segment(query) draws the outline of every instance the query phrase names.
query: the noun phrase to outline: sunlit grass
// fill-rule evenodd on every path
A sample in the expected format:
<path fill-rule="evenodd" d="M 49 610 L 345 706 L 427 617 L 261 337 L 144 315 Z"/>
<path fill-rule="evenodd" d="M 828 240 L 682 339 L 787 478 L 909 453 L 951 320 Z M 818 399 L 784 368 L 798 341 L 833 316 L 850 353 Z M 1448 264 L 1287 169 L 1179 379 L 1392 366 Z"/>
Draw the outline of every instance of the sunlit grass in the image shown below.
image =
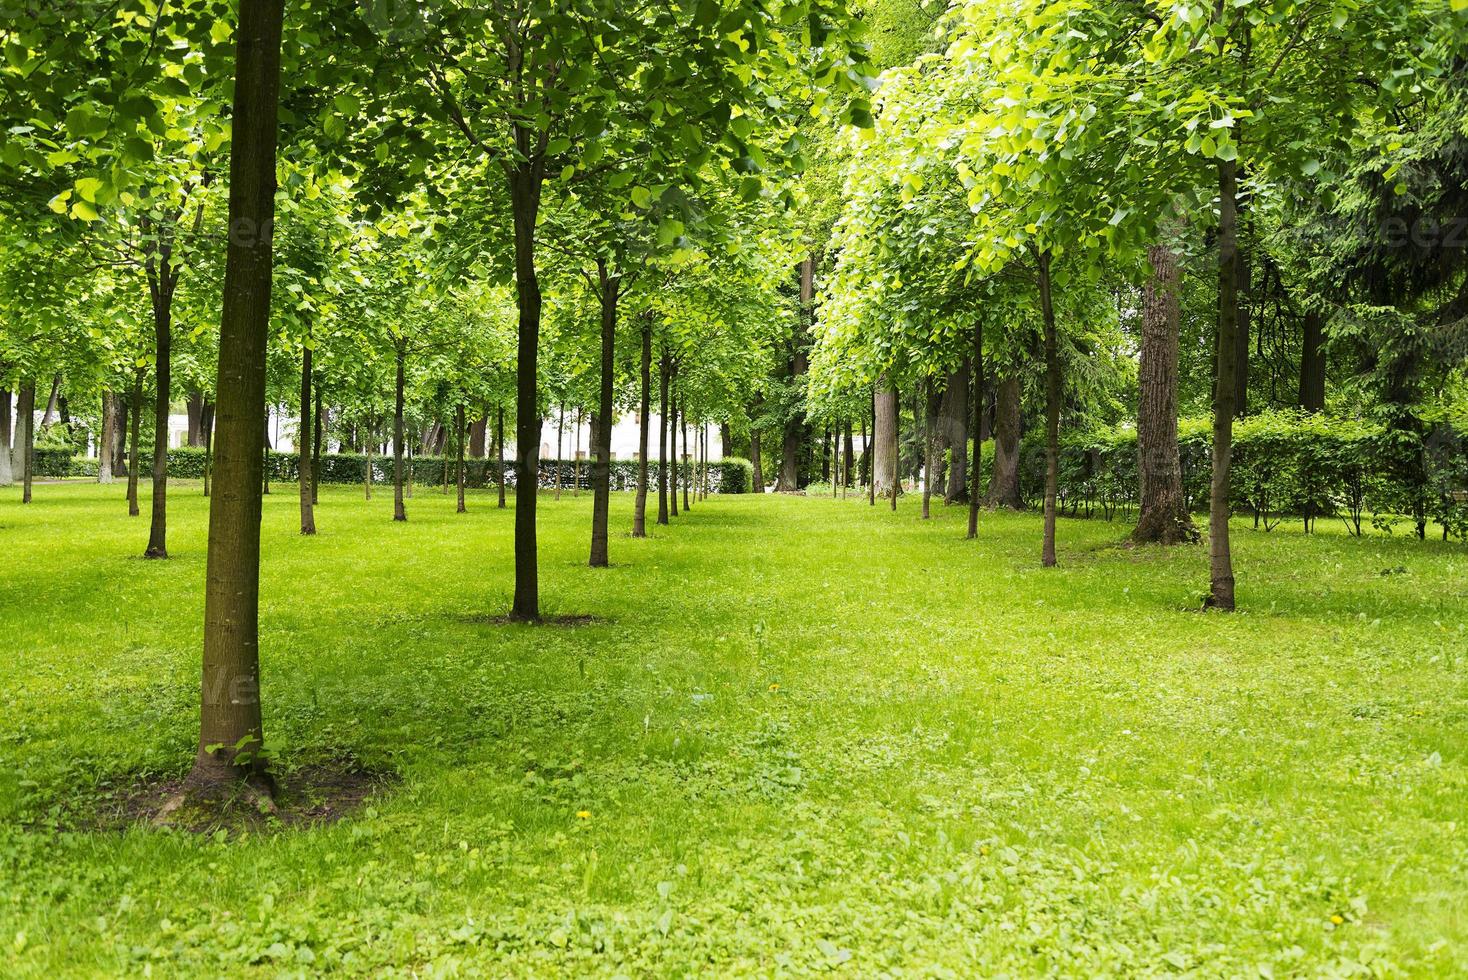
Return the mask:
<path fill-rule="evenodd" d="M 978 974 L 1198 972 L 1226 976 L 1346 971 L 1356 964 L 1429 976 L 1468 971 L 1468 733 L 1468 550 L 1457 544 L 1236 529 L 1240 616 L 1201 615 L 1205 552 L 1120 549 L 1122 525 L 1063 520 L 1060 569 L 1040 570 L 1037 516 L 984 514 L 978 543 L 964 541 L 961 507 L 921 523 L 910 497 L 895 515 L 857 499 L 713 498 L 645 542 L 629 538 L 631 495 L 614 499 L 612 570 L 587 569 L 590 495 L 541 503 L 543 605 L 548 613 L 599 617 L 573 629 L 493 625 L 509 605 L 512 515 L 475 493 L 464 516 L 435 488 L 418 488 L 405 525 L 392 523 L 390 495 L 326 487 L 314 540 L 297 536 L 294 487 L 279 485 L 265 503 L 262 642 L 267 733 L 283 767 L 349 756 L 401 776 L 369 809 L 330 827 L 252 837 L 82 830 L 101 793 L 188 768 L 196 723 L 206 506 L 193 485 L 172 494 L 171 561 L 141 561 L 147 518 L 128 519 L 120 487 L 42 486 L 29 507 L 0 492 L 0 973 L 207 973 L 453 968 L 497 974 L 744 972 L 907 969 Z"/>

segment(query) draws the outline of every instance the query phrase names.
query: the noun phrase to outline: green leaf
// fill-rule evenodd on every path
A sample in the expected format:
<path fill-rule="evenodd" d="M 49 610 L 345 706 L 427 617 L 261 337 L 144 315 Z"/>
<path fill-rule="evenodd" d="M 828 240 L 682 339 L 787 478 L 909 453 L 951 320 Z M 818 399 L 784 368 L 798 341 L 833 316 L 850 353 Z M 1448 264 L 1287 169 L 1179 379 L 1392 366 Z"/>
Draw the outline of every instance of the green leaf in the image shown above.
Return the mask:
<path fill-rule="evenodd" d="M 682 221 L 671 217 L 664 217 L 658 225 L 658 239 L 661 245 L 668 246 L 684 234 L 685 229 Z"/>

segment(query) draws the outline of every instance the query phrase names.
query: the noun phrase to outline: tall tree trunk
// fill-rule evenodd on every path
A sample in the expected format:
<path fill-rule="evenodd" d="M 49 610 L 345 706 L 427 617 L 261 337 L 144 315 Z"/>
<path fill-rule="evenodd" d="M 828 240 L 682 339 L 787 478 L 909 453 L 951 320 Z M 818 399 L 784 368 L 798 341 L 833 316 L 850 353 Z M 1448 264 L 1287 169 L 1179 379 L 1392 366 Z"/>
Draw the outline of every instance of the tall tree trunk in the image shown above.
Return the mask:
<path fill-rule="evenodd" d="M 535 233 L 542 186 L 544 154 L 534 152 L 533 135 L 527 127 L 517 124 L 512 127 L 522 162 L 513 168 L 510 186 L 515 238 L 515 269 L 519 318 L 517 332 L 517 414 L 515 548 L 515 586 L 510 618 L 521 621 L 539 621 L 536 515 L 541 421 L 538 404 L 537 361 L 542 299 L 535 263 Z"/>
<path fill-rule="evenodd" d="M 365 441 L 364 491 L 364 499 L 371 501 L 374 472 L 373 457 L 374 441 L 370 434 Z"/>
<path fill-rule="evenodd" d="M 467 427 L 465 406 L 461 403 L 456 408 L 456 418 L 455 439 L 456 453 L 457 513 L 466 513 L 465 462 Z"/>
<path fill-rule="evenodd" d="M 211 496 L 212 470 L 213 464 L 213 439 L 215 415 L 215 405 L 212 400 L 205 403 L 203 431 L 205 456 L 203 470 L 203 495 L 206 499 Z"/>
<path fill-rule="evenodd" d="M 658 488 L 658 505 L 657 524 L 662 525 L 669 525 L 668 486 L 668 419 L 670 396 L 669 392 L 671 367 L 668 355 L 665 348 L 660 358 L 660 376 L 659 380 L 660 394 Z"/>
<path fill-rule="evenodd" d="M 1000 377 L 995 384 L 996 401 L 993 461 L 986 504 L 991 507 L 1019 510 L 1023 507 L 1019 481 L 1021 382 L 1017 376 Z"/>
<path fill-rule="evenodd" d="M 394 471 L 394 521 L 407 521 L 404 499 L 404 438 L 405 364 L 406 352 L 405 343 L 399 340 L 396 350 L 396 363 L 393 436 Z"/>
<path fill-rule="evenodd" d="M 258 641 L 259 542 L 267 333 L 270 313 L 277 112 L 282 0 L 241 0 L 239 11 L 230 183 L 229 228 L 220 338 L 217 406 L 219 427 L 216 492 L 211 500 L 207 558 L 200 736 L 191 783 L 225 783 L 263 774 L 263 726 L 259 696 Z"/>
<path fill-rule="evenodd" d="M 861 437 L 863 448 L 861 470 L 861 477 L 868 491 L 869 505 L 875 506 L 875 483 L 872 477 L 872 473 L 874 458 L 873 443 L 868 434 L 875 429 L 875 396 L 872 402 L 870 411 L 864 410 L 862 414 L 861 427 Z M 869 429 L 868 420 L 869 415 L 873 426 Z"/>
<path fill-rule="evenodd" d="M 614 406 L 615 336 L 621 279 L 610 273 L 604 261 L 598 260 L 598 281 L 601 304 L 601 346 L 600 383 L 594 451 L 593 476 L 593 523 L 589 563 L 591 567 L 605 568 L 609 565 L 608 534 L 610 498 L 610 449 Z"/>
<path fill-rule="evenodd" d="M 557 442 L 554 466 L 554 499 L 560 501 L 562 487 L 562 465 L 564 432 L 565 410 L 564 402 L 562 402 L 559 409 L 557 429 Z M 593 418 L 593 430 L 596 422 Z"/>
<path fill-rule="evenodd" d="M 1325 407 L 1326 363 L 1323 348 L 1323 318 L 1318 312 L 1308 311 L 1304 318 L 1300 369 L 1299 404 L 1304 411 L 1315 413 L 1323 412 Z"/>
<path fill-rule="evenodd" d="M 792 350 L 789 362 L 789 374 L 792 384 L 808 371 L 808 355 L 807 346 L 813 313 L 815 256 L 811 256 L 801 262 L 799 270 L 799 291 L 800 303 L 799 326 L 792 342 Z M 804 409 L 793 411 L 785 423 L 781 447 L 781 463 L 775 490 L 791 492 L 801 489 L 802 483 L 801 456 L 807 440 L 807 423 Z"/>
<path fill-rule="evenodd" d="M 166 543 L 167 529 L 167 467 L 171 382 L 171 289 L 165 285 L 155 291 L 154 310 L 154 322 L 156 353 L 155 375 L 156 379 L 150 535 L 144 558 L 165 560 L 168 556 Z"/>
<path fill-rule="evenodd" d="M 974 440 L 970 487 L 967 538 L 976 540 L 978 532 L 978 514 L 981 501 L 982 483 L 982 441 L 980 434 L 982 428 L 984 363 L 983 358 L 983 329 L 981 320 L 975 323 L 973 334 L 973 349 L 971 362 L 973 391 L 971 399 L 972 425 Z M 968 448 L 966 443 L 961 450 L 962 455 L 967 456 Z"/>
<path fill-rule="evenodd" d="M 765 490 L 765 483 L 762 466 L 762 456 L 761 433 L 756 421 L 763 408 L 763 396 L 757 394 L 750 413 L 751 419 L 750 429 L 752 474 L 752 492 L 762 494 Z"/>
<path fill-rule="evenodd" d="M 968 466 L 970 365 L 966 358 L 961 368 L 949 374 L 942 401 L 938 449 L 940 453 L 945 449 L 949 451 L 949 462 L 944 497 L 945 505 L 965 502 L 968 492 L 967 478 Z"/>
<path fill-rule="evenodd" d="M 648 316 L 641 316 L 641 332 L 638 479 L 632 535 L 635 539 L 646 537 L 646 507 L 648 492 L 649 466 L 648 462 L 651 397 L 651 369 L 652 325 Z"/>
<path fill-rule="evenodd" d="M 56 417 L 60 403 L 60 393 L 62 378 L 61 373 L 55 373 L 38 430 L 43 433 L 47 430 L 52 423 L 53 418 Z"/>
<path fill-rule="evenodd" d="M 669 503 L 671 516 L 679 516 L 678 491 L 681 479 L 681 467 L 678 452 L 678 436 L 677 427 L 679 411 L 676 387 L 676 377 L 677 369 L 675 364 L 673 371 L 673 387 L 670 395 L 669 440 L 670 466 Z"/>
<path fill-rule="evenodd" d="M 880 382 L 875 396 L 873 454 L 874 478 L 874 493 L 879 496 L 893 494 L 900 481 L 898 457 L 897 425 L 898 405 L 896 391 Z"/>
<path fill-rule="evenodd" d="M 934 391 L 932 377 L 924 381 L 925 395 L 923 399 L 924 445 L 923 453 L 924 459 L 922 510 L 922 520 L 931 519 L 931 500 L 933 486 L 937 478 L 936 456 L 935 419 L 939 409 L 938 397 Z"/>
<path fill-rule="evenodd" d="M 0 486 L 7 486 L 13 484 L 12 447 L 12 397 L 9 390 L 0 388 Z"/>
<path fill-rule="evenodd" d="M 312 350 L 309 337 L 303 347 L 300 393 L 298 464 L 300 513 L 300 532 L 303 536 L 316 534 L 312 497 L 311 413 L 312 407 Z"/>
<path fill-rule="evenodd" d="M 128 472 L 128 492 L 129 516 L 139 516 L 140 512 L 138 488 L 140 471 L 139 454 L 140 433 L 142 408 L 143 368 L 138 368 L 135 372 L 131 399 L 132 405 L 130 428 L 130 446 Z"/>
<path fill-rule="evenodd" d="M 842 473 L 843 487 L 848 488 L 854 486 L 854 449 L 853 428 L 851 420 L 847 419 L 844 424 L 843 435 L 843 459 Z"/>
<path fill-rule="evenodd" d="M 1252 263 L 1246 249 L 1238 245 L 1236 301 L 1237 311 L 1237 325 L 1235 335 L 1235 380 L 1234 409 L 1236 417 L 1244 417 L 1248 412 L 1249 358 L 1252 330 Z"/>
<path fill-rule="evenodd" d="M 198 389 L 194 388 L 189 391 L 186 400 L 187 430 L 186 445 L 192 448 L 202 447 L 203 443 L 202 428 L 202 417 L 204 397 Z"/>
<path fill-rule="evenodd" d="M 110 484 L 114 481 L 113 468 L 113 447 L 116 437 L 116 426 L 117 422 L 115 400 L 113 393 L 105 390 L 101 396 L 101 430 L 98 441 L 98 484 Z M 8 410 L 8 394 L 5 393 L 6 406 Z M 0 483 L 6 482 L 0 478 Z"/>
<path fill-rule="evenodd" d="M 1178 257 L 1165 245 L 1153 245 L 1148 251 L 1154 275 L 1144 290 L 1138 412 L 1138 452 L 1140 491 L 1140 517 L 1131 539 L 1137 543 L 1178 544 L 1197 540 L 1197 533 L 1185 504 L 1177 434 L 1177 401 L 1180 313 Z"/>
<path fill-rule="evenodd" d="M 900 459 L 900 402 L 894 387 L 891 392 L 890 418 L 889 422 L 890 442 L 889 450 L 891 463 L 890 494 L 890 509 L 895 513 L 897 509 L 898 497 L 901 491 L 902 477 Z M 879 398 L 879 408 L 882 407 Z"/>
<path fill-rule="evenodd" d="M 18 472 L 22 485 L 22 503 L 30 503 L 32 495 L 35 393 L 35 381 L 25 381 L 20 387 L 17 400 L 12 468 Z"/>
<path fill-rule="evenodd" d="M 573 418 L 573 497 L 579 497 L 580 481 L 580 465 L 581 459 L 580 438 L 582 422 L 582 409 L 578 407 Z"/>
<path fill-rule="evenodd" d="M 503 406 L 497 406 L 495 442 L 496 446 L 498 481 L 498 494 L 497 507 L 504 510 L 507 506 L 505 478 L 504 455 L 504 411 Z"/>
<path fill-rule="evenodd" d="M 1219 314 L 1215 353 L 1216 375 L 1215 381 L 1210 506 L 1210 566 L 1211 588 L 1206 606 L 1232 612 L 1235 607 L 1235 587 L 1229 535 L 1232 435 L 1238 377 L 1237 346 L 1239 261 L 1237 214 L 1237 164 L 1233 161 L 1221 161 L 1218 172 L 1220 189 L 1219 260 Z"/>
<path fill-rule="evenodd" d="M 681 410 L 679 415 L 682 433 L 683 455 L 690 463 L 690 470 L 688 476 L 684 478 L 683 487 L 683 508 L 685 512 L 690 510 L 690 503 L 689 486 L 693 476 L 688 439 L 688 422 L 686 412 L 686 405 L 681 405 Z"/>
<path fill-rule="evenodd" d="M 315 386 L 315 404 L 312 431 L 311 502 L 314 507 L 319 501 L 319 486 L 321 479 L 321 459 L 324 424 L 324 412 L 322 387 L 318 382 Z"/>
<path fill-rule="evenodd" d="M 1059 460 L 1058 434 L 1061 396 L 1061 383 L 1057 333 L 1052 296 L 1051 255 L 1048 249 L 1037 251 L 1040 297 L 1044 330 L 1046 412 L 1046 472 L 1044 506 L 1044 538 L 1042 552 L 1042 566 L 1051 568 L 1057 563 L 1055 539 Z"/>
<path fill-rule="evenodd" d="M 487 421 L 487 414 L 475 419 L 471 425 L 468 448 L 468 453 L 471 458 L 479 459 L 485 457 L 486 453 Z"/>

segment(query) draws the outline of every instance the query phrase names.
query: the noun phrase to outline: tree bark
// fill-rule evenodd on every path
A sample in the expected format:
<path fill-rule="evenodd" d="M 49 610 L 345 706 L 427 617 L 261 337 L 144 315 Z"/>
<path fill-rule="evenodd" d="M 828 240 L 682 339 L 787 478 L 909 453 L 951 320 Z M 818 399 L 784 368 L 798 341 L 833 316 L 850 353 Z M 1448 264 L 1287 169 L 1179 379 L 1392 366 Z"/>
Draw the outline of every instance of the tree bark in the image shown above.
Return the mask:
<path fill-rule="evenodd" d="M 1325 407 L 1326 372 L 1326 362 L 1323 349 L 1323 318 L 1318 312 L 1308 311 L 1304 319 L 1300 368 L 1299 405 L 1303 410 L 1313 413 L 1323 412 Z"/>
<path fill-rule="evenodd" d="M 1044 335 L 1046 409 L 1046 473 L 1044 503 L 1044 538 L 1042 550 L 1042 566 L 1049 567 L 1056 566 L 1056 500 L 1058 489 L 1059 450 L 1058 438 L 1061 392 L 1061 384 L 1057 334 L 1052 296 L 1051 255 L 1048 249 L 1036 251 Z"/>
<path fill-rule="evenodd" d="M 849 417 L 845 422 L 843 428 L 842 473 L 843 487 L 848 488 L 854 486 L 854 450 L 853 427 Z"/>
<path fill-rule="evenodd" d="M 1237 232 L 1237 165 L 1235 161 L 1220 161 L 1218 171 L 1220 190 L 1219 259 L 1219 313 L 1215 352 L 1216 376 L 1215 380 L 1210 509 L 1210 567 L 1211 589 L 1205 605 L 1224 611 L 1233 611 L 1235 607 L 1235 587 L 1229 535 L 1232 434 L 1238 378 L 1237 353 L 1239 258 Z"/>
<path fill-rule="evenodd" d="M 169 275 L 166 266 L 161 273 L 163 280 L 154 291 L 154 326 L 156 353 L 155 376 L 156 380 L 150 533 L 144 557 L 151 559 L 166 559 L 167 511 L 166 503 L 168 434 L 171 382 L 171 313 L 172 291 L 167 282 Z"/>
<path fill-rule="evenodd" d="M 215 406 L 212 400 L 205 403 L 203 430 L 205 455 L 203 471 L 203 484 L 202 493 L 205 498 L 211 497 L 212 470 L 213 464 L 213 438 L 215 414 Z"/>
<path fill-rule="evenodd" d="M 22 503 L 30 503 L 32 495 L 35 393 L 35 381 L 25 381 L 19 388 L 17 400 L 12 467 L 18 474 L 22 484 Z"/>
<path fill-rule="evenodd" d="M 468 455 L 472 458 L 478 459 L 486 457 L 487 415 L 476 419 L 471 424 L 468 447 Z"/>
<path fill-rule="evenodd" d="M 0 388 L 0 486 L 7 486 L 13 484 L 12 447 L 12 403 L 10 390 Z M 104 392 L 104 398 L 108 397 Z"/>
<path fill-rule="evenodd" d="M 591 567 L 603 568 L 609 565 L 608 533 L 610 498 L 610 448 L 614 406 L 615 338 L 621 279 L 608 271 L 605 261 L 599 260 L 597 268 L 601 310 L 601 352 L 597 431 L 595 435 L 593 474 L 593 522 L 589 563 Z"/>
<path fill-rule="evenodd" d="M 1136 543 L 1179 544 L 1197 540 L 1197 533 L 1185 503 L 1177 433 L 1177 400 L 1180 314 L 1178 257 L 1165 245 L 1153 245 L 1148 251 L 1154 275 L 1144 290 L 1138 412 L 1138 452 L 1140 491 L 1140 517 L 1131 539 Z"/>
<path fill-rule="evenodd" d="M 554 464 L 554 499 L 560 501 L 562 487 L 562 464 L 564 435 L 565 409 L 564 402 L 562 402 L 558 414 L 556 454 Z M 593 440 L 595 440 L 595 418 L 593 418 Z"/>
<path fill-rule="evenodd" d="M 511 171 L 510 195 L 514 229 L 515 272 L 518 310 L 516 391 L 517 429 L 516 466 L 517 477 L 515 527 L 515 587 L 510 617 L 515 620 L 532 622 L 540 620 L 538 596 L 538 562 L 536 516 L 539 460 L 540 417 L 538 404 L 537 361 L 542 302 L 535 261 L 535 233 L 542 188 L 544 154 L 536 151 L 536 136 L 526 125 L 515 123 L 512 128 L 520 161 Z"/>
<path fill-rule="evenodd" d="M 946 449 L 950 455 L 944 491 L 944 503 L 948 505 L 965 502 L 968 494 L 969 393 L 971 369 L 967 358 L 961 368 L 948 374 L 946 389 L 942 399 L 938 448 L 940 453 Z"/>
<path fill-rule="evenodd" d="M 309 338 L 303 347 L 300 392 L 298 463 L 300 515 L 300 532 L 303 536 L 316 534 L 312 497 L 311 411 L 312 407 L 312 350 Z"/>
<path fill-rule="evenodd" d="M 983 399 L 982 395 L 984 371 L 983 354 L 983 333 L 982 320 L 975 324 L 973 333 L 972 374 L 973 395 L 971 399 L 972 421 L 972 430 L 975 436 L 972 461 L 967 534 L 968 539 L 976 539 L 978 532 L 978 514 L 981 500 L 982 478 L 982 440 L 979 435 L 982 429 Z M 966 457 L 968 450 L 966 443 L 962 451 Z"/>
<path fill-rule="evenodd" d="M 813 283 L 815 259 L 812 255 L 801 262 L 799 270 L 799 293 L 800 307 L 798 328 L 792 340 L 792 349 L 789 364 L 789 377 L 793 384 L 808 371 L 808 356 L 807 347 L 814 300 Z M 807 438 L 805 414 L 803 410 L 795 410 L 785 422 L 781 447 L 781 463 L 775 490 L 790 492 L 800 489 L 802 484 L 801 455 Z"/>
<path fill-rule="evenodd" d="M 239 8 L 230 185 L 229 229 L 220 337 L 217 407 L 219 424 L 216 492 L 211 500 L 207 559 L 204 642 L 199 745 L 190 781 L 196 784 L 226 783 L 253 776 L 257 785 L 264 783 L 263 728 L 259 692 L 258 649 L 259 542 L 267 333 L 270 314 L 276 139 L 282 0 L 242 0 Z"/>
<path fill-rule="evenodd" d="M 405 341 L 400 340 L 396 347 L 396 363 L 393 436 L 394 471 L 394 508 L 393 521 L 407 521 L 404 498 L 404 437 L 405 364 L 406 354 Z"/>
<path fill-rule="evenodd" d="M 998 379 L 995 386 L 996 402 L 993 463 L 986 503 L 989 507 L 1019 510 L 1023 508 L 1019 477 L 1021 390 L 1020 378 L 1011 376 Z"/>
<path fill-rule="evenodd" d="M 632 535 L 635 539 L 647 536 L 646 524 L 649 466 L 648 462 L 651 391 L 651 367 L 652 325 L 649 317 L 643 314 L 641 322 L 640 389 L 639 418 L 639 452 L 638 479 Z"/>
<path fill-rule="evenodd" d="M 671 369 L 669 357 L 665 348 L 661 356 L 659 385 L 660 391 L 659 444 L 658 479 L 658 504 L 657 525 L 669 525 L 668 486 L 668 447 L 667 443 L 670 394 L 669 390 Z"/>
<path fill-rule="evenodd" d="M 203 443 L 202 428 L 202 418 L 204 398 L 201 392 L 196 388 L 190 391 L 186 399 L 187 429 L 187 436 L 186 445 L 192 448 L 202 447 Z"/>
<path fill-rule="evenodd" d="M 115 440 L 117 423 L 115 401 L 112 391 L 104 391 L 101 396 L 101 429 L 98 440 L 98 484 L 110 484 L 114 481 L 113 468 L 113 444 Z M 8 394 L 1 393 L 7 403 L 5 407 L 8 415 Z M 8 482 L 3 478 L 4 474 L 0 474 L 0 483 Z M 8 441 L 8 430 L 5 439 Z"/>
<path fill-rule="evenodd" d="M 898 404 L 895 390 L 881 385 L 875 396 L 874 449 L 873 457 L 874 473 L 874 491 L 877 496 L 893 494 L 900 481 L 898 459 L 897 424 Z"/>

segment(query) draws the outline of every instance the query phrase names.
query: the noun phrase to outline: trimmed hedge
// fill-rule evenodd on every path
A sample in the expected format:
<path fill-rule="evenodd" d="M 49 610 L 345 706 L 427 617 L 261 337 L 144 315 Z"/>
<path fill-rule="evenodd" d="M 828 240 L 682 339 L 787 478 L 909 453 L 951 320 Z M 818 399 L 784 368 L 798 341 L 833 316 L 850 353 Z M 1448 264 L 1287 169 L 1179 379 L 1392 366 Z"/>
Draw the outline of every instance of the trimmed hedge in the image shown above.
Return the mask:
<path fill-rule="evenodd" d="M 1397 521 L 1434 522 L 1444 526 L 1445 535 L 1468 539 L 1468 440 L 1451 426 L 1439 425 L 1421 435 L 1354 419 L 1285 411 L 1262 413 L 1239 420 L 1234 427 L 1231 507 L 1253 516 L 1256 526 L 1270 531 L 1287 517 L 1301 520 L 1308 533 L 1320 518 L 1341 519 L 1351 534 L 1360 535 L 1367 526 L 1388 532 Z M 1130 517 L 1139 506 L 1137 435 L 1130 427 L 1067 437 L 1061 445 L 1058 508 L 1072 516 Z M 1180 421 L 1179 440 L 1184 492 L 1190 511 L 1207 507 L 1211 470 L 1211 422 L 1206 417 Z M 1031 436 L 1021 446 L 1021 488 L 1028 503 L 1043 499 L 1045 452 L 1042 439 Z"/>
<path fill-rule="evenodd" d="M 753 479 L 752 463 L 733 457 L 708 463 L 708 491 L 712 493 L 741 494 L 750 492 Z M 350 484 L 365 482 L 367 459 L 364 453 L 332 453 L 321 456 L 319 483 Z M 66 450 L 36 450 L 36 474 L 50 476 L 96 476 L 96 461 L 82 457 L 72 458 Z M 559 466 L 562 486 L 571 490 L 575 473 L 579 470 L 579 487 L 588 490 L 592 488 L 591 461 L 547 460 L 540 461 L 539 483 L 542 488 L 554 488 Z M 169 476 L 181 479 L 202 479 L 207 455 L 201 448 L 180 447 L 168 450 Z M 455 460 L 437 457 L 416 457 L 411 460 L 414 485 L 437 485 L 443 483 L 446 465 L 452 481 Z M 466 486 L 477 489 L 497 486 L 500 463 L 491 459 L 469 458 L 465 460 Z M 268 453 L 270 479 L 285 482 L 297 481 L 299 455 L 272 451 Z M 638 466 L 636 460 L 615 460 L 611 462 L 610 483 L 613 491 L 636 490 Z M 373 483 L 392 483 L 393 457 L 372 455 Z M 507 486 L 514 487 L 517 483 L 512 460 L 506 460 L 503 467 Z M 151 453 L 139 453 L 144 480 L 152 466 Z M 649 462 L 650 489 L 657 490 L 657 462 Z M 681 478 L 688 480 L 694 469 L 690 462 L 680 463 Z"/>

